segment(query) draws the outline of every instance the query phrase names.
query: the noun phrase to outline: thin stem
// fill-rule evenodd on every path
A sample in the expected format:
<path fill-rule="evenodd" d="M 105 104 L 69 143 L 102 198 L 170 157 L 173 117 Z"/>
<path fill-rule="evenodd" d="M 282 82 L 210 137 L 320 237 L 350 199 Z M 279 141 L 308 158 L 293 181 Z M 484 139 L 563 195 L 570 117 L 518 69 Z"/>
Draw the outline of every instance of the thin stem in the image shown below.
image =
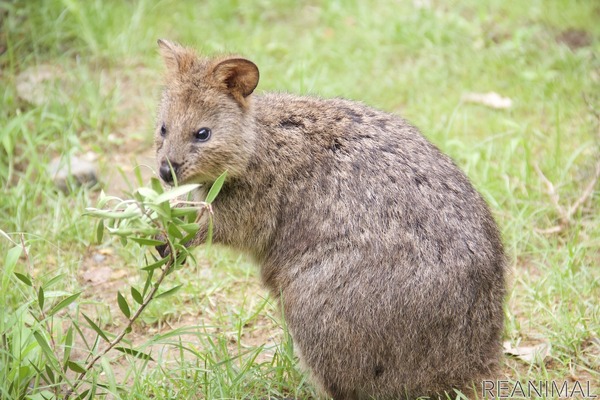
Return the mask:
<path fill-rule="evenodd" d="M 172 242 L 169 238 L 167 230 L 163 228 L 162 233 L 166 239 L 167 244 L 170 250 L 169 259 L 165 265 L 161 269 L 161 274 L 144 300 L 133 316 L 130 317 L 126 326 L 120 333 L 120 334 L 111 341 L 106 348 L 99 353 L 92 359 L 88 363 L 85 368 L 84 372 L 81 372 L 69 390 L 65 393 L 65 399 L 69 399 L 82 382 L 85 377 L 99 359 L 113 349 L 117 344 L 121 342 L 132 326 L 144 310 L 153 299 L 157 292 L 162 282 L 173 266 L 176 262 L 176 256 L 175 248 Z M 195 222 L 198 222 L 207 210 L 212 213 L 211 205 L 203 202 L 185 202 L 185 204 L 191 204 L 201 207 Z M 146 215 L 143 205 L 139 204 L 143 214 Z"/>
<path fill-rule="evenodd" d="M 69 398 L 81 383 L 86 375 L 100 358 L 106 354 L 111 350 L 122 340 L 134 323 L 154 297 L 163 280 L 171 268 L 175 263 L 176 258 L 173 245 L 171 241 L 167 240 L 171 252 L 169 261 L 161 268 L 161 274 L 141 305 L 131 318 L 128 321 L 127 325 L 115 339 L 109 343 L 107 347 L 93 358 L 87 365 L 84 372 L 80 373 L 73 385 L 67 392 L 64 399 L 69 399 Z"/>

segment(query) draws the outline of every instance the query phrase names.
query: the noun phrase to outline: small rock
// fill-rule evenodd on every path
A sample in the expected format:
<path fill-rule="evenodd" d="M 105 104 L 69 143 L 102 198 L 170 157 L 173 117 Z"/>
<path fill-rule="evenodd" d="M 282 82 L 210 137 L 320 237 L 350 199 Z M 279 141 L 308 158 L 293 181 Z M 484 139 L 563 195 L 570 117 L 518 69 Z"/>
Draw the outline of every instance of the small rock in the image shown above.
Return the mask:
<path fill-rule="evenodd" d="M 107 257 L 105 255 L 98 253 L 94 253 L 92 257 L 95 263 L 101 264 L 102 263 L 106 260 Z"/>
<path fill-rule="evenodd" d="M 58 188 L 64 192 L 69 192 L 69 188 L 73 185 L 79 186 L 83 185 L 92 186 L 98 182 L 97 175 L 97 169 L 95 163 L 76 156 L 69 157 L 71 158 L 59 157 L 53 159 L 48 167 L 48 171 Z"/>
<path fill-rule="evenodd" d="M 20 73 L 16 78 L 16 87 L 18 96 L 22 99 L 34 105 L 44 105 L 52 100 L 56 100 L 56 93 L 52 86 L 60 85 L 60 87 L 66 87 L 66 75 L 59 66 L 47 64 L 43 64 L 28 68 Z"/>
<path fill-rule="evenodd" d="M 95 268 L 83 272 L 82 276 L 84 280 L 91 283 L 95 285 L 101 284 L 109 281 L 111 277 L 113 270 L 109 267 L 101 267 Z"/>

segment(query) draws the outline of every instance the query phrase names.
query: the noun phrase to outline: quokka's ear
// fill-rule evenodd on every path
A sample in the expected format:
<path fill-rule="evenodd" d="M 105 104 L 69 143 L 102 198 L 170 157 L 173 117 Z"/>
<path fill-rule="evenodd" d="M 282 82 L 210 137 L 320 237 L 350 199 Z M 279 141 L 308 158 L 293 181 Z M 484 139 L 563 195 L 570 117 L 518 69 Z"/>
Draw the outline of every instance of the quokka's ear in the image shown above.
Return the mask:
<path fill-rule="evenodd" d="M 252 93 L 258 84 L 259 78 L 259 71 L 257 66 L 252 62 L 246 59 L 240 58 L 232 58 L 221 62 L 216 65 L 213 70 L 213 75 L 217 81 L 221 83 L 242 105 L 245 105 L 246 98 Z"/>
<path fill-rule="evenodd" d="M 158 39 L 157 43 L 168 70 L 171 72 L 175 72 L 184 73 L 190 70 L 196 58 L 194 53 L 178 44 L 164 39 Z"/>

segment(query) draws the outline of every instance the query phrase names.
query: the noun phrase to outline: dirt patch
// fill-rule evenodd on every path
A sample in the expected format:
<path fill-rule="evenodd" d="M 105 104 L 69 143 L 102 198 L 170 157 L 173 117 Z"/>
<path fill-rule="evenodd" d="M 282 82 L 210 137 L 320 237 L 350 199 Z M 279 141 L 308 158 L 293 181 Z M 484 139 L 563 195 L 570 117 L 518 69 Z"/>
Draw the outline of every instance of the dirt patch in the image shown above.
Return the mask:
<path fill-rule="evenodd" d="M 556 42 L 565 44 L 572 50 L 577 50 L 577 49 L 590 46 L 592 43 L 592 38 L 591 34 L 586 31 L 578 29 L 571 28 L 561 32 L 560 34 L 556 36 Z"/>
<path fill-rule="evenodd" d="M 133 348 L 151 355 L 154 361 L 150 361 L 147 368 L 164 367 L 171 364 L 180 369 L 182 362 L 193 364 L 200 362 L 198 353 L 209 352 L 207 337 L 214 341 L 218 337 L 226 340 L 227 349 L 231 356 L 241 355 L 262 345 L 266 347 L 258 356 L 255 362 L 266 362 L 271 360 L 275 351 L 269 349 L 281 341 L 282 331 L 272 319 L 268 317 L 269 311 L 265 310 L 247 320 L 239 332 L 234 325 L 225 325 L 219 319 L 219 314 L 226 310 L 233 310 L 240 307 L 241 300 L 233 292 L 246 298 L 248 302 L 245 307 L 254 308 L 263 299 L 258 278 L 242 275 L 221 288 L 204 293 L 198 293 L 197 297 L 207 296 L 201 307 L 182 307 L 177 314 L 165 316 L 157 323 L 147 323 L 140 319 L 132 326 L 132 330 L 120 345 Z M 128 297 L 129 287 L 138 280 L 137 271 L 126 266 L 112 247 L 91 248 L 85 256 L 78 272 L 78 279 L 82 286 L 84 299 L 80 303 L 80 310 L 90 318 L 105 331 L 117 334 L 123 330 L 128 322 L 119 310 L 117 302 L 117 291 Z M 131 369 L 139 362 L 114 350 L 107 354 L 111 360 L 111 368 L 117 382 L 127 385 L 132 383 Z M 220 280 L 221 275 L 211 264 L 200 261 L 195 268 L 199 268 L 198 275 Z M 80 350 L 73 352 L 73 359 L 80 361 L 85 360 L 88 354 L 82 339 L 78 338 L 75 347 Z M 87 343 L 93 343 L 97 336 L 96 332 L 84 326 L 88 324 L 81 319 L 81 324 Z M 169 336 L 168 333 L 176 331 L 177 335 Z M 106 343 L 102 342 L 100 349 L 105 348 Z"/>

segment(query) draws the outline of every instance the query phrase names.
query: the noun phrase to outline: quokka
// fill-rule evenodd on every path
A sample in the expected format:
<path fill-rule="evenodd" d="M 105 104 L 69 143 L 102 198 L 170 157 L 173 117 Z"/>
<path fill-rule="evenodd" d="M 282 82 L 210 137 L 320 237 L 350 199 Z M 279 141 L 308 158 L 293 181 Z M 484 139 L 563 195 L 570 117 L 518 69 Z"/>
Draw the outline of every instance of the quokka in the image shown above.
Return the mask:
<path fill-rule="evenodd" d="M 221 192 L 214 202 L 214 241 L 249 253 L 260 267 L 262 282 L 279 301 L 301 360 L 324 393 L 336 399 L 436 397 L 466 389 L 493 375 L 501 354 L 506 263 L 499 231 L 484 200 L 457 166 L 401 117 L 382 112 L 353 101 L 276 93 L 252 94 L 259 81 L 259 70 L 253 62 L 239 57 L 204 58 L 177 44 L 159 39 L 159 46 L 168 70 L 157 118 L 156 143 L 160 177 L 170 185 L 174 182 L 206 184 L 197 192 L 199 200 L 222 171 L 229 171 Z M 206 239 L 207 229 L 202 227 L 194 240 L 198 244 Z"/>

